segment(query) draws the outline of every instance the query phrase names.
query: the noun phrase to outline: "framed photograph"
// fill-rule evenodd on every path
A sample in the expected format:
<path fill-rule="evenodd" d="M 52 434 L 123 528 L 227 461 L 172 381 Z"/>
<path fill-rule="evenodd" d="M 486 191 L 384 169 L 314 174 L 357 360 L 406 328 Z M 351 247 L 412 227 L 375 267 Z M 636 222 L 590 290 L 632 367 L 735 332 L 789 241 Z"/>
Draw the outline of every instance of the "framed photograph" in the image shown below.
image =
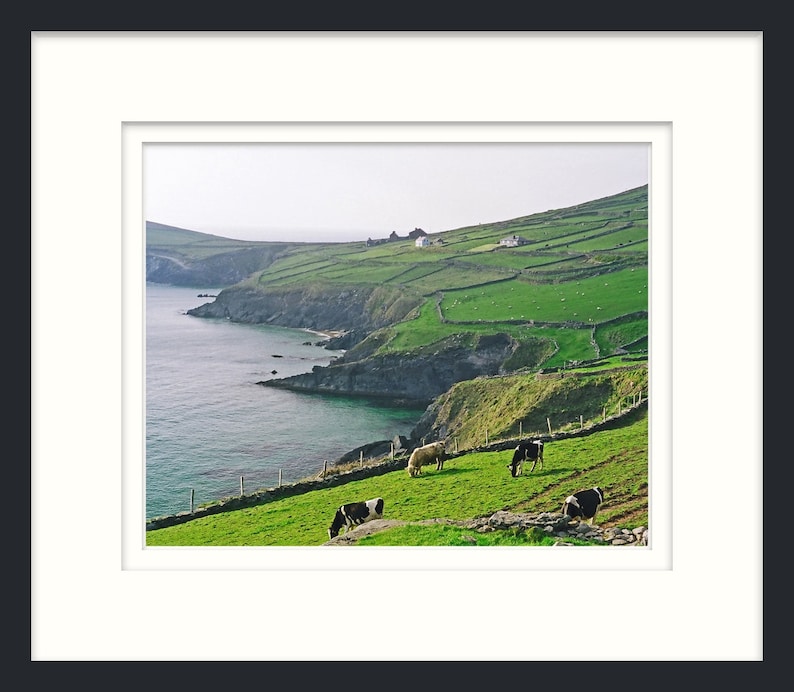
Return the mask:
<path fill-rule="evenodd" d="M 189 607 L 197 621 L 231 611 L 239 636 L 218 644 L 189 634 L 169 643 L 168 658 L 270 660 L 293 657 L 298 628 L 252 638 L 252 623 L 261 617 L 283 621 L 294 599 L 310 593 L 321 601 L 316 632 L 300 644 L 307 660 L 321 655 L 329 629 L 380 593 L 406 594 L 408 582 L 426 583 L 446 621 L 463 635 L 484 626 L 505 633 L 491 658 L 552 660 L 560 655 L 553 646 L 504 645 L 529 617 L 545 632 L 600 597 L 644 595 L 642 609 L 606 619 L 585 657 L 602 660 L 616 654 L 648 661 L 651 642 L 658 658 L 761 659 L 760 532 L 752 520 L 725 536 L 711 534 L 708 560 L 689 526 L 701 520 L 702 498 L 727 483 L 737 459 L 696 432 L 719 422 L 707 400 L 729 394 L 715 371 L 722 350 L 695 355 L 690 346 L 727 319 L 732 298 L 760 323 L 761 213 L 761 33 L 752 32 L 678 35 L 529 33 L 452 35 L 251 33 L 239 34 L 41 33 L 32 34 L 34 253 L 34 407 L 33 658 L 164 658 L 162 643 L 149 633 L 170 629 Z M 653 401 L 650 419 L 650 508 L 653 542 L 649 549 L 492 549 L 147 547 L 144 435 L 145 153 L 148 146 L 179 144 L 411 144 L 643 143 L 649 146 L 650 342 Z M 749 379 L 739 407 L 745 406 L 756 477 L 747 478 L 750 506 L 761 498 L 760 375 Z M 519 604 L 473 616 L 459 604 L 473 593 L 503 593 L 508 579 Z M 382 606 L 395 642 L 403 640 L 414 604 L 397 597 Z M 737 614 L 736 631 L 702 633 L 712 613 L 728 600 Z M 112 626 L 105 609 L 90 606 L 98 592 L 119 605 L 125 625 L 115 638 L 96 635 Z M 55 307 L 65 288 L 82 297 L 81 320 Z M 462 649 L 427 652 L 430 659 L 489 657 L 478 639 L 476 654 Z M 691 628 L 672 639 L 663 634 L 683 612 L 699 611 Z M 60 108 L 65 88 L 79 88 L 84 97 L 79 114 Z M 750 366 L 762 360 L 750 331 L 737 338 Z M 341 584 L 354 582 L 361 603 L 343 606 L 336 598 Z M 424 66 L 441 60 L 446 63 L 444 97 Z M 739 260 L 754 280 L 739 287 L 727 280 Z M 540 597 L 547 578 L 564 600 Z M 640 644 L 624 634 L 637 629 L 652 634 Z M 361 651 L 362 657 L 383 657 L 383 644 Z M 80 567 L 53 580 L 57 563 Z M 710 54 L 708 80 L 700 70 L 704 47 Z M 729 138 L 732 166 L 720 165 Z M 720 204 L 725 197 L 737 200 L 729 215 Z M 81 637 L 73 636 L 74 620 L 84 623 Z M 67 587 L 77 598 L 57 597 Z"/>
<path fill-rule="evenodd" d="M 439 214 L 445 196 L 449 197 L 449 204 L 461 220 L 457 223 L 450 221 L 440 228 L 435 224 L 424 224 L 431 232 L 423 236 L 426 240 L 441 237 L 431 231 L 473 226 L 462 222 L 466 194 L 452 189 L 456 169 L 466 165 L 471 167 L 459 185 L 464 186 L 470 180 L 484 198 L 490 184 L 507 200 L 507 189 L 515 179 L 515 208 L 526 208 L 527 189 L 535 175 L 536 195 L 543 196 L 544 211 L 569 206 L 555 200 L 554 194 L 562 199 L 575 199 L 574 181 L 604 185 L 610 176 L 633 181 L 612 183 L 612 189 L 623 194 L 630 188 L 648 187 L 639 206 L 637 230 L 626 228 L 625 210 L 616 221 L 607 213 L 615 232 L 639 232 L 640 249 L 651 248 L 651 281 L 634 273 L 636 267 L 645 276 L 647 264 L 624 266 L 622 272 L 613 275 L 612 285 L 617 285 L 620 276 L 629 277 L 635 298 L 626 304 L 643 308 L 652 303 L 654 342 L 651 349 L 660 377 L 651 376 L 652 436 L 659 440 L 670 439 L 670 386 L 671 358 L 669 336 L 671 329 L 669 303 L 671 280 L 670 174 L 671 130 L 669 124 L 568 124 L 562 125 L 507 123 L 404 123 L 400 124 L 350 123 L 341 125 L 303 123 L 299 126 L 274 124 L 204 125 L 197 126 L 131 123 L 124 126 L 125 180 L 129 180 L 129 202 L 123 205 L 130 214 L 123 236 L 130 241 L 124 294 L 133 302 L 122 313 L 132 319 L 125 329 L 130 333 L 142 327 L 141 296 L 158 290 L 156 301 L 165 300 L 164 289 L 147 284 L 146 292 L 141 284 L 141 256 L 132 250 L 146 244 L 140 233 L 147 224 L 151 226 L 150 235 L 167 232 L 169 227 L 151 223 L 169 213 L 164 204 L 173 209 L 181 184 L 185 187 L 185 203 L 181 206 L 189 214 L 195 213 L 195 199 L 203 197 L 200 214 L 206 220 L 214 214 L 224 229 L 243 206 L 240 179 L 249 178 L 252 190 L 251 203 L 256 210 L 268 206 L 262 219 L 274 219 L 277 215 L 276 201 L 301 194 L 280 182 L 282 177 L 310 189 L 299 208 L 308 207 L 319 213 L 321 206 L 328 205 L 322 225 L 334 227 L 332 219 L 337 207 L 344 207 L 345 191 L 355 187 L 357 176 L 361 176 L 355 195 L 355 210 L 338 213 L 337 225 L 344 227 L 345 220 L 363 218 L 366 197 L 379 202 L 373 214 L 370 229 L 374 228 L 391 203 L 386 194 L 378 192 L 380 187 L 398 191 L 407 184 L 422 182 L 423 189 L 412 211 L 413 216 Z M 164 389 L 169 393 L 161 414 L 149 414 L 146 427 L 137 417 L 143 408 L 136 399 L 124 408 L 136 417 L 128 426 L 130 439 L 146 430 L 149 446 L 125 457 L 125 568 L 195 568 L 213 564 L 221 568 L 230 568 L 232 564 L 262 569 L 297 568 L 322 569 L 388 569 L 406 565 L 412 554 L 418 569 L 497 568 L 524 569 L 546 569 L 553 567 L 596 569 L 606 568 L 665 569 L 671 565 L 671 525 L 670 480 L 672 468 L 670 448 L 660 444 L 649 454 L 642 454 L 649 466 L 637 481 L 639 487 L 652 486 L 653 524 L 660 529 L 652 532 L 653 541 L 642 550 L 626 551 L 577 551 L 509 549 L 503 546 L 496 550 L 433 550 L 425 547 L 417 551 L 384 551 L 360 548 L 355 551 L 330 551 L 322 546 L 326 526 L 317 526 L 313 545 L 302 550 L 280 553 L 263 543 L 262 550 L 248 546 L 221 554 L 205 550 L 186 552 L 180 546 L 168 547 L 147 541 L 141 530 L 156 510 L 149 510 L 145 518 L 140 515 L 143 507 L 175 507 L 173 486 L 178 484 L 177 461 L 171 458 L 192 449 L 190 465 L 185 465 L 185 473 L 196 479 L 195 465 L 207 455 L 207 472 L 230 497 L 236 490 L 237 478 L 230 474 L 223 478 L 223 467 L 241 463 L 263 463 L 258 459 L 246 459 L 233 454 L 224 455 L 224 449 L 274 447 L 276 439 L 289 437 L 290 420 L 285 420 L 276 433 L 278 404 L 266 405 L 266 414 L 249 402 L 236 412 L 234 398 L 244 396 L 238 387 L 229 393 L 224 412 L 211 404 L 217 393 L 208 398 L 205 411 L 214 410 L 213 419 L 195 410 L 206 389 L 214 388 L 209 379 L 215 373 L 230 380 L 246 381 L 250 367 L 244 354 L 239 359 L 249 370 L 237 373 L 220 373 L 216 357 L 199 366 L 203 354 L 218 347 L 206 343 L 192 352 L 186 340 L 191 337 L 166 314 L 161 320 L 155 310 L 148 310 L 149 337 L 170 345 L 160 356 L 156 347 L 148 349 L 147 371 L 158 373 L 148 385 L 149 411 L 160 411 L 158 393 Z M 405 245 L 412 265 L 416 264 L 417 250 L 393 231 L 396 240 L 388 244 L 375 245 L 371 237 L 379 235 L 371 229 L 368 234 L 363 230 L 336 231 L 337 236 L 353 241 L 357 236 L 360 243 L 347 250 L 355 257 L 357 272 L 362 271 L 362 254 L 372 255 L 379 272 L 389 260 L 406 282 Z M 528 226 L 525 233 L 551 238 L 566 233 L 567 248 L 595 243 L 600 248 L 617 247 L 620 241 L 611 234 L 605 241 L 602 218 L 584 215 L 577 222 L 566 221 L 563 228 L 552 216 L 534 230 Z M 346 424 L 343 411 L 334 412 L 335 425 L 324 432 L 319 421 L 310 434 L 300 424 L 294 432 L 295 442 L 286 460 L 296 482 L 296 456 L 302 447 L 318 447 L 324 439 L 333 437 L 335 426 L 352 425 L 366 414 L 362 408 Z M 578 299 L 583 306 L 589 306 L 583 293 L 602 289 L 611 282 L 600 278 L 602 271 L 587 271 L 596 256 L 573 253 L 567 264 L 575 264 L 574 271 L 583 280 L 580 297 L 575 279 L 570 284 L 569 304 L 573 306 Z M 491 249 L 484 260 L 484 243 L 498 233 L 486 224 L 473 224 L 474 228 L 464 229 L 465 238 L 476 235 L 482 239 L 462 242 L 474 249 L 461 256 L 460 251 L 437 246 L 432 252 L 457 260 L 493 261 L 499 259 Z M 576 308 L 561 303 L 555 288 L 552 307 L 548 300 L 542 308 L 547 313 L 538 328 L 545 324 L 553 327 L 552 319 L 577 321 L 577 309 L 591 310 L 590 318 L 582 312 L 581 320 L 600 320 L 601 305 Z M 125 391 L 136 397 L 145 378 L 142 368 L 145 359 L 143 353 L 127 350 L 125 354 L 125 372 L 131 371 Z M 477 269 L 469 273 L 468 281 L 482 292 L 495 280 L 504 281 L 506 267 L 488 273 L 488 265 L 476 264 Z M 313 409 L 301 413 L 306 404 L 293 396 L 287 404 L 292 412 L 287 417 L 304 420 L 325 417 Z M 322 237 L 275 229 L 268 234 L 275 241 Z M 403 486 L 389 492 L 389 516 L 399 516 L 399 498 L 407 492 Z M 300 213 L 294 202 L 287 202 L 283 222 L 295 224 Z M 161 182 L 148 184 L 148 205 L 137 202 L 141 197 L 140 180 L 146 187 L 147 175 L 143 162 L 148 162 L 148 180 Z M 466 285 L 466 264 L 457 264 L 452 284 Z M 607 411 L 599 406 L 594 419 L 587 421 L 587 428 L 605 422 Z M 217 194 L 223 186 L 219 172 L 224 166 L 229 166 L 223 179 L 233 181 L 228 194 Z M 260 352 L 265 332 L 259 331 L 250 336 L 258 340 L 250 346 L 251 352 Z M 238 327 L 233 341 L 236 345 L 252 331 L 243 325 Z M 542 511 L 559 511 L 566 493 L 562 493 L 553 506 L 547 501 Z M 392 183 L 368 186 L 366 180 L 393 175 Z M 526 285 L 518 282 L 507 295 L 514 303 Z M 177 371 L 183 362 L 187 369 L 173 381 L 163 382 L 166 373 Z M 506 319 L 499 329 L 514 329 L 521 316 L 517 311 L 514 320 Z M 462 448 L 481 447 L 487 440 L 472 441 L 463 436 Z M 550 255 L 551 249 L 546 247 L 540 260 L 559 262 L 562 255 Z M 142 459 L 147 459 L 148 494 L 142 485 Z M 243 440 L 242 422 L 248 416 L 252 440 Z M 417 175 L 416 168 L 426 171 L 436 168 L 437 186 L 425 174 Z M 522 331 L 532 331 L 537 317 L 537 313 L 528 315 L 533 320 L 518 327 Z M 157 474 L 161 448 L 165 449 L 167 468 Z M 209 177 L 207 184 L 196 186 L 202 164 Z M 542 298 L 538 293 L 538 302 L 529 302 L 519 310 L 541 309 Z M 547 377 L 565 376 L 565 368 L 556 375 L 551 363 L 545 363 Z M 224 197 L 232 199 L 224 225 L 222 209 Z M 314 469 L 310 465 L 303 473 L 315 475 L 322 467 L 318 456 Z M 315 266 L 312 277 L 322 279 L 324 260 Z M 293 284 L 306 259 L 290 272 L 289 282 Z M 172 324 L 182 335 L 179 339 L 165 336 Z M 493 301 L 481 298 L 483 311 L 493 312 Z M 237 430 L 225 443 L 217 444 L 227 429 Z M 330 267 L 331 276 L 339 272 L 341 255 Z M 433 200 L 426 211 L 419 209 L 423 197 Z M 245 317 L 238 318 L 225 302 L 227 317 L 245 321 Z M 282 370 L 290 359 L 270 360 Z M 512 259 L 526 263 L 526 248 Z M 547 443 L 565 438 L 565 431 L 558 431 Z M 186 399 L 180 401 L 173 398 L 174 392 L 184 390 Z M 634 255 L 623 254 L 619 262 L 637 261 Z M 207 303 L 207 299 L 192 295 L 195 306 Z M 510 171 L 503 177 L 493 168 L 501 166 Z M 450 453 L 459 436 L 449 435 Z M 266 231 L 256 229 L 249 232 L 261 239 Z M 185 166 L 183 174 L 175 173 L 173 169 L 179 163 Z M 313 518 L 312 524 L 318 525 L 331 516 Z M 267 367 L 262 367 L 257 377 L 268 378 Z M 591 199 L 606 198 L 606 194 L 592 192 Z M 608 249 L 601 249 L 600 262 L 604 264 Z M 337 450 L 336 457 L 354 447 L 351 441 L 348 448 Z M 451 297 L 443 309 L 451 311 L 454 301 Z M 564 336 L 557 334 L 555 343 L 557 351 Z M 385 365 L 379 363 L 380 378 L 385 377 Z M 183 490 L 183 512 L 188 496 L 186 486 Z M 380 234 L 384 239 L 389 236 L 387 224 Z M 422 414 L 417 403 L 414 424 Z M 497 433 L 491 429 L 491 442 L 497 443 Z M 548 457 L 553 456 L 553 444 L 547 444 Z M 223 491 L 217 489 L 214 500 L 222 499 Z M 410 162 L 413 172 L 408 167 L 400 174 L 400 167 Z M 380 439 L 370 434 L 362 443 Z M 557 451 L 558 465 L 567 466 Z M 446 233 L 447 243 L 454 242 L 454 236 Z M 626 368 L 626 362 L 616 362 L 615 367 Z M 382 486 L 369 493 L 383 494 Z M 480 328 L 460 325 L 457 330 Z M 180 410 L 186 411 L 185 419 L 179 420 Z M 310 213 L 303 223 L 312 224 Z M 229 331 L 229 325 L 221 323 L 221 329 Z M 576 377 L 576 371 L 568 367 L 568 373 Z M 610 418 L 618 413 L 610 406 Z M 310 350 L 297 344 L 301 353 Z M 330 457 L 334 452 L 332 447 L 324 456 Z M 431 257 L 431 251 L 425 250 L 424 258 Z M 214 196 L 212 207 L 205 201 Z M 631 410 L 630 402 L 624 402 L 626 410 Z M 395 258 L 396 247 L 403 255 Z M 558 285 L 547 279 L 546 286 Z M 311 448 L 308 462 L 316 452 Z M 339 190 L 329 181 L 338 181 Z M 268 358 L 263 352 L 258 362 Z M 501 218 L 507 216 L 503 205 Z M 319 401 L 309 400 L 315 408 Z M 556 179 L 555 186 L 545 183 Z M 341 325 L 326 323 L 327 328 Z M 147 249 L 147 257 L 156 252 Z M 607 295 L 595 301 L 609 300 Z M 515 495 L 514 501 L 521 501 L 520 495 Z M 194 421 L 199 428 L 191 431 Z M 158 271 L 165 271 L 157 261 Z M 303 364 L 304 373 L 311 366 Z M 374 418 L 367 425 L 377 425 Z M 456 464 L 450 460 L 446 469 Z M 343 180 L 345 171 L 351 178 Z M 190 223 L 180 222 L 183 229 Z M 237 237 L 247 233 L 241 229 Z M 195 389 L 187 385 L 195 381 Z M 361 248 L 368 243 L 372 249 Z M 144 343 L 141 338 L 132 343 Z M 501 437 L 510 439 L 504 431 Z M 272 194 L 272 202 L 265 201 Z"/>

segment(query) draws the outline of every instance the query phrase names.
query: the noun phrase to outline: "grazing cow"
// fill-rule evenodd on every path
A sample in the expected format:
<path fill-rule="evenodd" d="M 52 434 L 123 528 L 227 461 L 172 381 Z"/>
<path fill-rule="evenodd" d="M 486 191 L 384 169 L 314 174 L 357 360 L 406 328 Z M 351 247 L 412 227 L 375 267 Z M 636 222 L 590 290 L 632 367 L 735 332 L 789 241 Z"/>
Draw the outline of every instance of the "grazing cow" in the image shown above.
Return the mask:
<path fill-rule="evenodd" d="M 375 498 L 364 502 L 358 502 L 343 504 L 336 512 L 332 523 L 328 529 L 329 538 L 333 538 L 339 535 L 341 528 L 344 527 L 346 532 L 351 531 L 356 526 L 372 520 L 382 518 L 384 506 L 384 502 L 382 498 Z"/>
<path fill-rule="evenodd" d="M 562 513 L 574 518 L 580 518 L 586 520 L 591 526 L 600 506 L 604 499 L 603 491 L 598 486 L 593 488 L 579 491 L 567 497 L 564 502 L 562 509 Z"/>
<path fill-rule="evenodd" d="M 515 448 L 511 462 L 507 467 L 511 472 L 512 477 L 516 477 L 522 474 L 523 461 L 532 460 L 532 465 L 530 472 L 534 471 L 536 464 L 540 461 L 540 468 L 543 469 L 543 454 L 544 444 L 541 440 L 530 441 L 522 442 Z"/>
<path fill-rule="evenodd" d="M 438 441 L 414 449 L 409 458 L 407 469 L 409 476 L 413 477 L 420 475 L 422 466 L 427 463 L 436 462 L 436 469 L 440 471 L 443 467 L 445 450 L 445 441 Z"/>

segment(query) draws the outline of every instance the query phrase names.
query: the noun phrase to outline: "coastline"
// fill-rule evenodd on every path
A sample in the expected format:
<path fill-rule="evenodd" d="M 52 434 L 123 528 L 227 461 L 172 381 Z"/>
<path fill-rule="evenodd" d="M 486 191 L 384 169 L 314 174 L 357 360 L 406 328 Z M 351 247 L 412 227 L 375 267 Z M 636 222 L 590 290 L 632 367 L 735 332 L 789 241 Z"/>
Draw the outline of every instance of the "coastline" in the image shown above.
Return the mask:
<path fill-rule="evenodd" d="M 321 331 L 304 328 L 303 331 L 320 336 L 330 339 L 337 338 L 343 336 L 347 333 L 345 330 L 331 330 Z"/>

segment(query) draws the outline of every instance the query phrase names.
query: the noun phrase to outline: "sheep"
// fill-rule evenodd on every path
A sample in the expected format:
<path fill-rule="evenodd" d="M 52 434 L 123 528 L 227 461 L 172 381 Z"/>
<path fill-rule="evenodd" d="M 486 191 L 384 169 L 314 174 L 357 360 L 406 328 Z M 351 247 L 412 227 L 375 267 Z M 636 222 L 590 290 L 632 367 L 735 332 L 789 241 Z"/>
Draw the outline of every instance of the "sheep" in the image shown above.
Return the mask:
<path fill-rule="evenodd" d="M 407 469 L 409 476 L 413 477 L 421 474 L 421 467 L 425 464 L 436 460 L 436 469 L 440 471 L 443 467 L 445 448 L 445 441 L 438 441 L 414 449 L 409 458 Z"/>

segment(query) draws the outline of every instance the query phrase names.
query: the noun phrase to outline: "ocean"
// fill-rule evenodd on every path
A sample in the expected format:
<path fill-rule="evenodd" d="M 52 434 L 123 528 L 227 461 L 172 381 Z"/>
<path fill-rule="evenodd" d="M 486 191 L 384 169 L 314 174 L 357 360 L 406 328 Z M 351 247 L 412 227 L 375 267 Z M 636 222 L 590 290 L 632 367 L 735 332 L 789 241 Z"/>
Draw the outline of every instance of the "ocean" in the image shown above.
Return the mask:
<path fill-rule="evenodd" d="M 266 325 L 245 325 L 222 320 L 191 317 L 185 311 L 213 300 L 198 294 L 218 295 L 220 288 L 185 288 L 146 283 L 146 335 L 145 490 L 147 519 L 189 510 L 192 491 L 194 506 L 240 493 L 241 477 L 245 493 L 276 485 L 294 482 L 320 472 L 325 464 L 366 443 L 410 434 L 424 409 L 392 407 L 386 403 L 357 398 L 292 392 L 258 385 L 258 381 L 308 372 L 316 365 L 328 365 L 337 353 L 316 345 L 324 336 L 309 331 Z"/>

